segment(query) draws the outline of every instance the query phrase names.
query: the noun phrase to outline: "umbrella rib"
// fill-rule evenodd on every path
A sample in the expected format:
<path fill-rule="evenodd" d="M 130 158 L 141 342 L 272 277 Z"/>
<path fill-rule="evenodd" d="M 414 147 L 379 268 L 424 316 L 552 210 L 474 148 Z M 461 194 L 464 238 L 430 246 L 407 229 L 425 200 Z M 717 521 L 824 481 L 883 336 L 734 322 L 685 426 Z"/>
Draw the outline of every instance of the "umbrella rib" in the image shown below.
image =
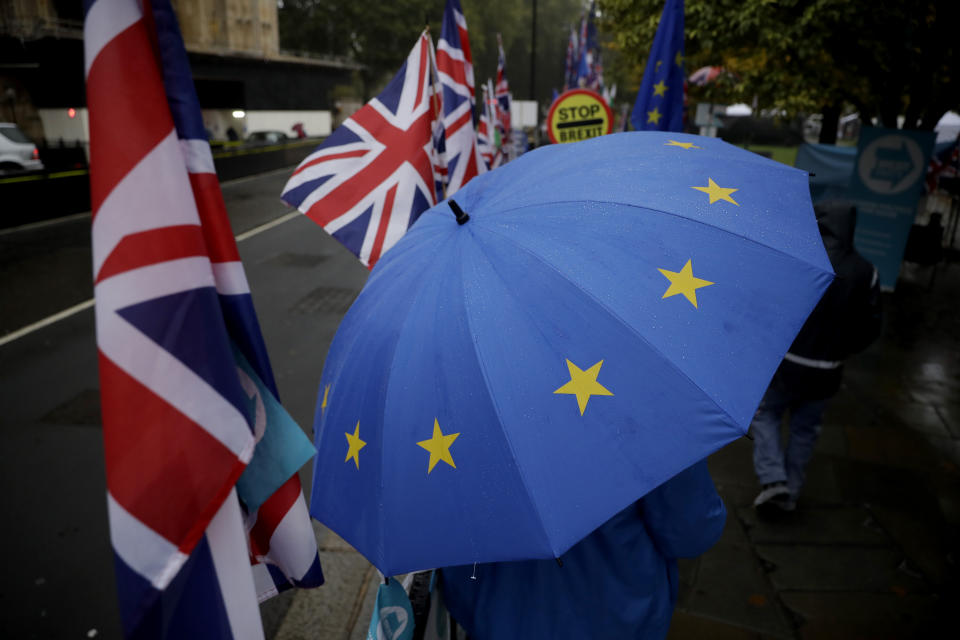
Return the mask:
<path fill-rule="evenodd" d="M 471 340 L 476 359 L 489 397 L 501 426 L 501 432 L 514 460 L 516 469 L 533 511 L 536 515 L 547 546 L 553 550 L 554 546 L 551 539 L 538 502 L 534 496 L 534 490 L 528 481 L 522 465 L 516 463 L 518 459 L 516 450 L 510 438 L 509 431 L 503 427 L 503 421 L 499 404 L 492 389 L 489 376 L 483 359 L 478 349 L 478 341 Z M 490 259 L 480 241 L 474 244 L 484 256 L 493 271 L 504 285 L 507 290 L 513 295 L 509 282 L 498 270 L 496 262 Z M 468 312 L 465 316 L 472 336 L 473 330 L 471 316 Z M 554 557 L 560 556 L 554 550 Z M 543 335 L 542 331 L 537 327 L 538 332 Z"/>
<path fill-rule="evenodd" d="M 662 214 L 674 217 L 707 227 L 714 230 L 739 238 L 755 245 L 763 247 L 801 263 L 809 265 L 822 270 L 819 266 L 802 259 L 783 250 L 763 243 L 744 235 L 712 225 L 704 221 L 686 217 L 677 213 L 635 204 L 614 201 L 585 199 L 565 200 L 533 203 L 507 209 L 499 209 L 496 213 L 506 213 L 518 211 L 525 209 L 556 205 L 590 203 L 605 205 L 618 205 Z M 488 230 L 493 231 L 491 225 L 487 225 Z"/>

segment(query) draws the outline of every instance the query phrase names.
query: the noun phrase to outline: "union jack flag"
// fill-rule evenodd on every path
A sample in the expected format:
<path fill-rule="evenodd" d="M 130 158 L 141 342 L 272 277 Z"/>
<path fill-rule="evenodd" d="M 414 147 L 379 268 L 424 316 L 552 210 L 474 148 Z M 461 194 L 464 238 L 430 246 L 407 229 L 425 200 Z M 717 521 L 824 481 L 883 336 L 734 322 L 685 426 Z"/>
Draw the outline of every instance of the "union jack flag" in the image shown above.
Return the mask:
<path fill-rule="evenodd" d="M 90 127 L 92 226 L 96 313 L 109 513 L 123 627 L 127 637 L 263 637 L 247 534 L 235 488 L 268 424 L 251 428 L 249 375 L 239 373 L 236 353 L 249 362 L 251 374 L 275 395 L 275 387 L 244 274 L 219 189 L 179 29 L 168 0 L 97 0 L 85 3 L 84 40 Z M 303 518 L 295 527 L 310 530 L 310 540 L 292 554 L 274 562 L 290 572 L 281 578 L 305 585 L 322 582 L 315 544 L 298 480 L 296 486 Z M 275 519 L 274 532 L 300 517 L 288 489 L 264 500 L 258 513 L 247 513 L 247 522 Z M 273 486 L 290 484 L 287 475 Z"/>
<path fill-rule="evenodd" d="M 503 48 L 501 35 L 497 33 L 498 55 L 498 60 L 496 86 L 495 94 L 496 98 L 496 121 L 501 130 L 503 141 L 502 145 L 505 147 L 510 136 L 511 126 L 511 97 L 508 80 L 506 76 L 505 65 L 505 54 Z"/>
<path fill-rule="evenodd" d="M 473 67 L 466 21 L 458 0 L 447 0 L 444 13 L 440 39 L 437 45 L 437 69 L 442 92 L 443 112 L 443 127 L 445 131 L 445 147 L 441 156 L 446 174 L 446 197 L 450 196 L 475 176 L 486 171 L 486 165 L 478 149 L 477 138 L 474 128 L 475 96 Z"/>
<path fill-rule="evenodd" d="M 495 120 L 496 100 L 494 96 L 492 82 L 489 80 L 481 87 L 483 96 L 481 108 L 481 113 L 477 131 L 478 149 L 488 169 L 494 169 L 502 164 L 503 159 L 500 147 L 500 135 L 498 129 L 494 124 Z"/>
<path fill-rule="evenodd" d="M 299 165 L 283 189 L 281 198 L 305 214 L 336 238 L 370 268 L 397 241 L 425 210 L 438 201 L 435 183 L 440 169 L 433 138 L 440 125 L 440 97 L 434 93 L 432 83 L 432 42 L 424 31 L 403 66 L 384 91 L 349 118 Z"/>

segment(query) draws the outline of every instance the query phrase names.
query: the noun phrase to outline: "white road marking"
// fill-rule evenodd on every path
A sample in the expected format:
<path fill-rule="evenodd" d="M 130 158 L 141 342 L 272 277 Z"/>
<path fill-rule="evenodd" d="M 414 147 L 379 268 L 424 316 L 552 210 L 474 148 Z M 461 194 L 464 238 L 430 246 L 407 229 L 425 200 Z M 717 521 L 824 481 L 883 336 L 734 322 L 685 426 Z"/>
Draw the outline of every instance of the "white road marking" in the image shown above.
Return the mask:
<path fill-rule="evenodd" d="M 92 298 L 38 321 L 4 336 L 0 337 L 0 347 L 73 315 L 92 307 L 95 299 Z M 273 220 L 235 236 L 235 240 L 239 243 L 302 215 L 298 210 L 293 210 Z"/>

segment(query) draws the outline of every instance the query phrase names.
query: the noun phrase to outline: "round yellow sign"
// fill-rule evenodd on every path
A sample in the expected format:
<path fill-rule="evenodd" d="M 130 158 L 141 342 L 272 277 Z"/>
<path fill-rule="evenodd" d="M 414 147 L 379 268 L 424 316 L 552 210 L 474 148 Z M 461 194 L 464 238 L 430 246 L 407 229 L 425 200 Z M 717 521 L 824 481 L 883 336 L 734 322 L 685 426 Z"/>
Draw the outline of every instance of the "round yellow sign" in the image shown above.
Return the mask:
<path fill-rule="evenodd" d="M 554 143 L 562 143 L 575 142 L 607 134 L 612 131 L 613 119 L 611 110 L 604 99 L 597 93 L 584 89 L 572 89 L 560 95 L 553 103 L 548 114 L 547 125 L 549 139 Z"/>

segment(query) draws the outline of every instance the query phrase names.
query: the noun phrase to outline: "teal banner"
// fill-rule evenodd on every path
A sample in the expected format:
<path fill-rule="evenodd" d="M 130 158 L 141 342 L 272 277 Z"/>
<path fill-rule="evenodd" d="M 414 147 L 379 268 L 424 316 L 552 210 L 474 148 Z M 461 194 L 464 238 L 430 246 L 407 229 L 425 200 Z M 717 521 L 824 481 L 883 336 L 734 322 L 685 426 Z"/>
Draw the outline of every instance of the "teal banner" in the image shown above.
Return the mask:
<path fill-rule="evenodd" d="M 898 277 L 906 243 L 915 216 L 935 138 L 934 132 L 865 127 L 861 130 L 855 167 L 850 180 L 850 196 L 859 211 L 855 239 L 856 249 L 877 267 L 881 286 L 886 289 L 894 289 Z"/>

